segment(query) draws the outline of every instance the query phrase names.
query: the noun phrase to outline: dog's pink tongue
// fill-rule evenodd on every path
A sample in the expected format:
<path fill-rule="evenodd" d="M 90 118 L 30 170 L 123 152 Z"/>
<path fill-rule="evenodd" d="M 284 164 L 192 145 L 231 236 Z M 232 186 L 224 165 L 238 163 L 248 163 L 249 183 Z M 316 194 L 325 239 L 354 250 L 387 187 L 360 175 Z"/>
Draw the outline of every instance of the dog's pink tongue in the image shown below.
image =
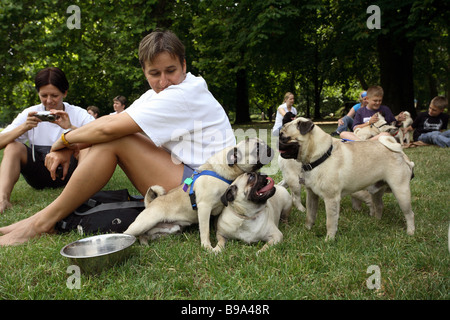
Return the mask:
<path fill-rule="evenodd" d="M 267 177 L 267 180 L 269 180 L 269 183 L 265 186 L 259 190 L 258 191 L 259 194 L 264 193 L 272 189 L 274 185 L 274 181 L 271 177 Z"/>

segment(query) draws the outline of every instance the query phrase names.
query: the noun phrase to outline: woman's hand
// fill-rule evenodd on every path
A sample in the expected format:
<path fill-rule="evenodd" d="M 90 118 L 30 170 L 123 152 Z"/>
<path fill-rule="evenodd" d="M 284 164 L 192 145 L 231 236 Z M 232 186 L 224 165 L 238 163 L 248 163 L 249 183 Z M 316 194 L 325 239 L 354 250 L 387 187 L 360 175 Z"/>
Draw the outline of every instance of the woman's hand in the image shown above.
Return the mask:
<path fill-rule="evenodd" d="M 73 129 L 68 113 L 62 110 L 57 110 L 53 109 L 52 108 L 51 113 L 56 115 L 56 120 L 52 122 L 58 124 L 61 128 L 66 129 Z"/>
<path fill-rule="evenodd" d="M 38 113 L 35 111 L 31 111 L 33 112 L 29 112 L 26 120 L 23 124 L 25 131 L 28 131 L 36 127 L 41 121 L 40 119 L 34 116 L 34 115 Z"/>
<path fill-rule="evenodd" d="M 62 175 L 61 179 L 64 180 L 68 172 L 69 167 L 72 154 L 75 152 L 69 149 L 64 149 L 56 152 L 51 152 L 47 154 L 44 163 L 47 169 L 49 170 L 52 180 L 56 180 L 57 176 L 56 172 L 59 166 L 63 167 L 62 168 Z"/>

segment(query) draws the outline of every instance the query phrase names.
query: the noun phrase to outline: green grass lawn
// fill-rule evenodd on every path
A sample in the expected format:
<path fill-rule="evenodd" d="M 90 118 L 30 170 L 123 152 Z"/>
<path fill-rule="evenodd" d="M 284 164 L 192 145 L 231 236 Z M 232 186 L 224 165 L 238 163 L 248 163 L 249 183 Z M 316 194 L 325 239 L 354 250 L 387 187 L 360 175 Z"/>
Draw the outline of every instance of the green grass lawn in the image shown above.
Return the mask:
<path fill-rule="evenodd" d="M 284 237 L 283 242 L 256 256 L 263 243 L 248 245 L 238 241 L 228 241 L 225 251 L 216 256 L 201 248 L 197 226 L 191 227 L 184 234 L 165 237 L 146 246 L 134 244 L 132 257 L 124 263 L 96 275 L 80 274 L 80 289 L 70 289 L 67 283 L 72 274 L 67 272 L 69 264 L 58 252 L 65 245 L 82 237 L 75 232 L 61 235 L 46 235 L 21 246 L 0 248 L 0 299 L 112 299 L 213 300 L 314 300 L 319 299 L 406 300 L 419 299 L 448 300 L 450 296 L 450 261 L 448 237 L 449 228 L 450 150 L 436 147 L 423 147 L 404 150 L 415 164 L 415 177 L 411 182 L 413 210 L 415 214 L 416 232 L 414 236 L 407 236 L 403 215 L 392 194 L 385 194 L 383 218 L 379 220 L 369 216 L 367 206 L 360 212 L 352 210 L 349 196 L 343 199 L 336 241 L 326 242 L 325 209 L 321 200 L 316 224 L 310 232 L 304 226 L 305 214 L 293 209 L 288 223 L 279 225 Z M 14 207 L 0 216 L 0 225 L 4 226 L 29 216 L 47 205 L 59 194 L 60 190 L 37 191 L 28 186 L 21 177 L 13 192 L 12 199 Z M 133 195 L 137 193 L 119 168 L 105 189 L 128 188 Z M 379 290 L 366 283 L 372 284 L 373 267 L 378 269 L 381 281 Z M 240 126 L 245 134 L 251 128 L 269 129 L 267 135 L 270 139 L 270 124 Z M 267 169 L 276 182 L 281 181 L 281 174 L 272 167 Z M 335 129 L 335 125 L 320 125 L 325 131 L 330 132 Z M 215 246 L 215 235 L 212 230 L 211 237 Z M 306 193 L 302 191 L 304 203 Z"/>

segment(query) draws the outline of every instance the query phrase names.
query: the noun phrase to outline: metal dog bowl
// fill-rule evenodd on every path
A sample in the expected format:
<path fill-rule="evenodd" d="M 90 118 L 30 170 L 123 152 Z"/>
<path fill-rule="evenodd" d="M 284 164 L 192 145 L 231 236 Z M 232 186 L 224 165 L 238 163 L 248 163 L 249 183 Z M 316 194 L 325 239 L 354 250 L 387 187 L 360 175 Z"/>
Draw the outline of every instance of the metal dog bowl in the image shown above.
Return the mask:
<path fill-rule="evenodd" d="M 60 252 L 61 255 L 69 259 L 70 263 L 79 266 L 82 271 L 89 273 L 96 273 L 101 271 L 127 259 L 130 255 L 132 246 L 136 240 L 135 236 L 124 234 L 104 234 L 85 238 L 71 243 L 62 248 Z"/>

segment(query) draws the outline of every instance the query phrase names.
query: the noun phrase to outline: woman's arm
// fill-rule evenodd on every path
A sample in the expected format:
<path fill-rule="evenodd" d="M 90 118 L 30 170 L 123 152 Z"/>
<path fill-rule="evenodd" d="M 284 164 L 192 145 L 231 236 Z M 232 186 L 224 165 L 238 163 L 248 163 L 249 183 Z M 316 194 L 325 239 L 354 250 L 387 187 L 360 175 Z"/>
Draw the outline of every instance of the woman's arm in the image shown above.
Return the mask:
<path fill-rule="evenodd" d="M 285 109 L 281 106 L 278 108 L 278 112 L 282 115 L 281 116 L 285 117 L 284 116 L 286 113 Z"/>
<path fill-rule="evenodd" d="M 67 142 L 71 147 L 76 144 L 83 145 L 77 147 L 80 148 L 90 145 L 111 141 L 133 133 L 141 132 L 141 128 L 136 123 L 126 112 L 124 112 L 119 114 L 104 116 L 81 127 L 67 133 L 64 136 Z M 56 151 L 68 147 L 60 138 L 53 145 L 51 151 Z"/>
<path fill-rule="evenodd" d="M 38 118 L 34 117 L 35 111 L 29 113 L 25 122 L 10 131 L 6 132 L 0 134 L 0 150 L 6 147 L 6 145 L 10 143 L 28 131 L 37 126 L 40 121 Z"/>

